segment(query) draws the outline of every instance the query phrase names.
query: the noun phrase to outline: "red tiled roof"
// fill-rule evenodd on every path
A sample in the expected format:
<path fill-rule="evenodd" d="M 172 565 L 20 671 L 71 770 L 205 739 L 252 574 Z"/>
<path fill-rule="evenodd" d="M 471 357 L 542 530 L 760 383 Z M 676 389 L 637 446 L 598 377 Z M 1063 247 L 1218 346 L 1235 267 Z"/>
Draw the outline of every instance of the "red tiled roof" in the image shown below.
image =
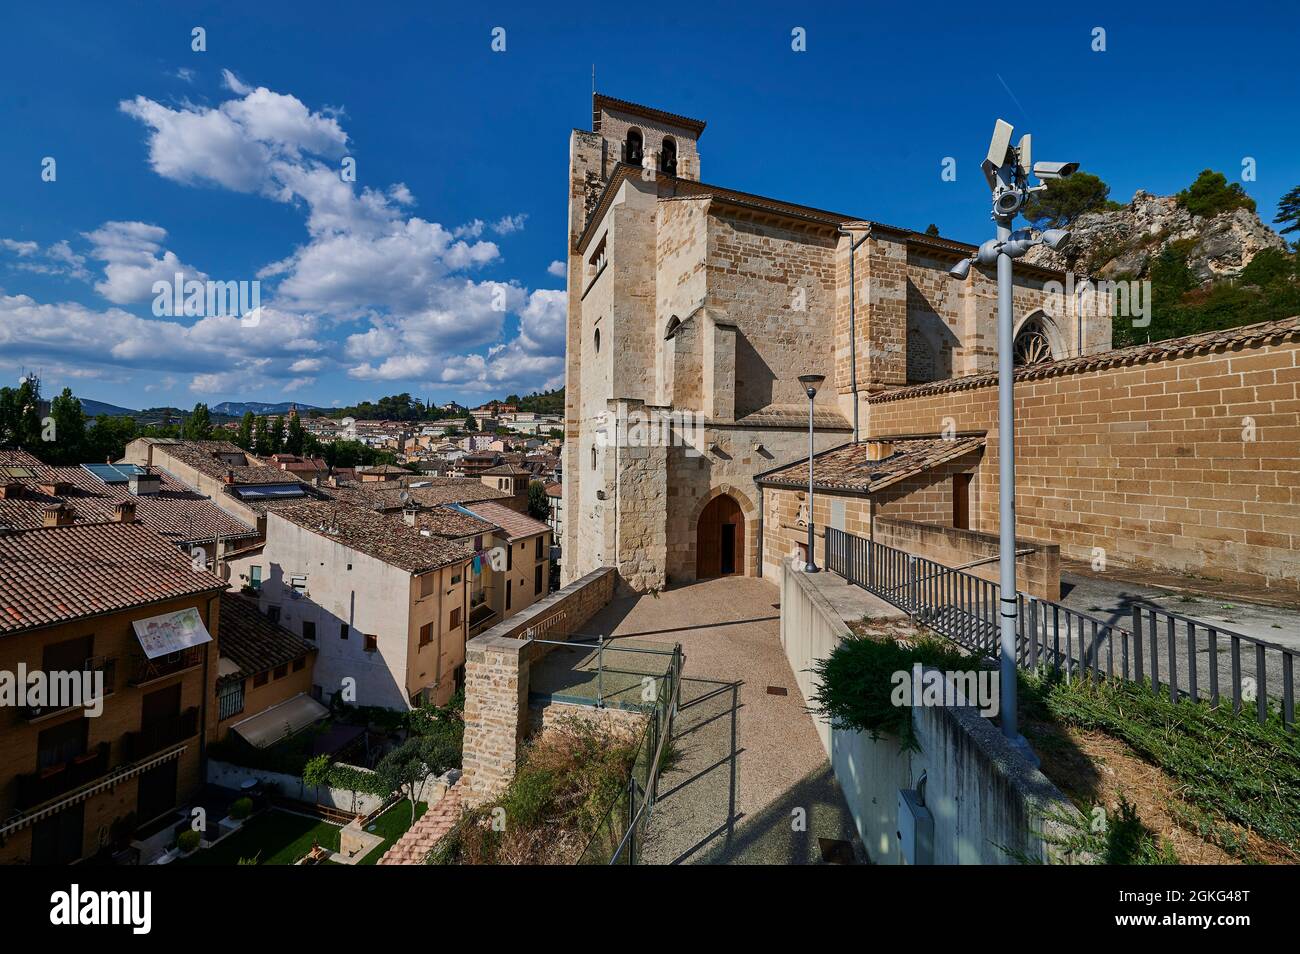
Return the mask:
<path fill-rule="evenodd" d="M 846 444 L 817 454 L 814 459 L 814 488 L 827 491 L 844 490 L 865 493 L 873 493 L 904 479 L 963 456 L 984 447 L 984 437 L 959 436 L 954 439 L 934 438 L 897 438 Z M 754 479 L 761 485 L 806 489 L 808 485 L 808 463 L 806 459 L 760 474 Z M 891 443 L 893 454 L 881 460 L 869 460 L 873 446 L 882 442 Z"/>
<path fill-rule="evenodd" d="M 239 669 L 219 676 L 218 683 L 244 678 L 273 669 L 314 652 L 315 645 L 273 622 L 259 610 L 255 603 L 236 594 L 227 592 L 222 594 L 217 638 L 220 655 L 234 662 Z"/>
<path fill-rule="evenodd" d="M 228 584 L 206 571 L 194 571 L 190 558 L 140 523 L 101 523 L 34 529 L 0 534 L 0 634 L 8 634 L 183 597 L 224 591 Z"/>
<path fill-rule="evenodd" d="M 414 528 L 421 531 L 428 531 L 435 536 L 450 539 L 459 539 L 476 535 L 492 533 L 498 529 L 495 525 L 473 514 L 451 506 L 441 506 L 416 512 Z M 405 520 L 405 514 L 395 518 Z"/>
<path fill-rule="evenodd" d="M 466 508 L 481 518 L 501 528 L 511 541 L 550 531 L 548 525 L 529 516 L 518 513 L 501 504 L 491 501 L 483 501 L 466 504 Z"/>
<path fill-rule="evenodd" d="M 452 831 L 461 818 L 463 810 L 462 787 L 463 777 L 459 780 L 408 829 L 378 861 L 379 865 L 419 865 L 424 863 L 439 840 Z"/>
<path fill-rule="evenodd" d="M 114 520 L 114 504 L 125 501 L 134 505 L 137 519 L 156 533 L 175 542 L 204 542 L 217 538 L 237 539 L 255 537 L 256 530 L 223 510 L 206 496 L 193 490 L 159 468 L 153 468 L 150 473 L 161 481 L 159 491 L 153 494 L 133 495 L 126 484 L 107 484 L 81 467 L 57 467 L 44 464 L 24 452 L 0 450 L 0 467 L 17 465 L 30 467 L 37 475 L 33 478 L 8 478 L 10 487 L 21 484 L 21 494 L 15 498 L 0 499 L 0 522 L 18 530 L 41 527 L 44 508 L 64 501 L 72 510 L 75 523 L 99 523 Z M 63 483 L 68 487 L 56 496 L 42 491 L 38 485 L 47 482 Z"/>
<path fill-rule="evenodd" d="M 473 554 L 469 545 L 452 543 L 437 537 L 423 535 L 416 529 L 377 512 L 342 503 L 321 501 L 301 504 L 276 510 L 273 514 L 301 527 L 395 567 L 416 574 L 467 559 Z"/>

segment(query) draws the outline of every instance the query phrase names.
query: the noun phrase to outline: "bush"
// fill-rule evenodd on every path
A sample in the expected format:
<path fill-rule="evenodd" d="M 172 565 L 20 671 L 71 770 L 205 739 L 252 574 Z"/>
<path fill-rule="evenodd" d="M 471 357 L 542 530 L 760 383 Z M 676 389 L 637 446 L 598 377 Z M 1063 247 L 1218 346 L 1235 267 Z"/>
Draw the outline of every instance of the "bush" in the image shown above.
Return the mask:
<path fill-rule="evenodd" d="M 978 660 L 965 654 L 946 641 L 933 637 L 917 637 L 905 643 L 886 636 L 861 635 L 840 642 L 829 656 L 813 664 L 812 671 L 819 679 L 820 687 L 810 700 L 812 709 L 829 720 L 835 728 L 869 733 L 874 740 L 884 733 L 897 738 L 903 750 L 920 750 L 913 726 L 910 706 L 896 704 L 893 697 L 895 673 L 910 673 L 915 663 L 948 671 L 967 671 L 979 666 Z"/>
<path fill-rule="evenodd" d="M 251 814 L 253 805 L 252 800 L 247 797 L 241 797 L 233 802 L 229 809 L 229 813 L 231 817 L 237 820 L 242 820 L 246 818 Z"/>
<path fill-rule="evenodd" d="M 177 841 L 177 846 L 183 853 L 188 854 L 194 851 L 199 847 L 201 840 L 201 836 L 199 832 L 192 829 L 187 829 L 178 836 Z"/>
<path fill-rule="evenodd" d="M 486 864 L 574 864 L 611 811 L 626 811 L 626 789 L 640 738 L 633 739 L 617 728 L 572 717 L 545 731 L 525 749 L 520 769 L 504 794 L 494 802 L 466 813 L 457 829 L 441 841 L 430 859 L 431 863 Z"/>

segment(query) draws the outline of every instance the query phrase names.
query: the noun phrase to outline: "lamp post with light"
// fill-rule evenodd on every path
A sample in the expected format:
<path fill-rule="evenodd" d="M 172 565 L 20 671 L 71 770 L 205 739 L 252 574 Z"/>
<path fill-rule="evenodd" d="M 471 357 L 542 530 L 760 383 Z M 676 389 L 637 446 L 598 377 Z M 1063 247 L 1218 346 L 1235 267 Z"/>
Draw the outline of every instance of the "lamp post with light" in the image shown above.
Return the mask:
<path fill-rule="evenodd" d="M 808 465 L 809 473 L 808 496 L 808 528 L 807 561 L 804 568 L 805 572 L 812 573 L 820 572 L 815 561 L 815 543 L 813 513 L 814 481 L 813 475 L 814 459 L 814 400 L 818 389 L 825 379 L 825 375 L 817 374 L 803 374 L 798 379 L 804 387 L 809 401 L 808 448 Z"/>

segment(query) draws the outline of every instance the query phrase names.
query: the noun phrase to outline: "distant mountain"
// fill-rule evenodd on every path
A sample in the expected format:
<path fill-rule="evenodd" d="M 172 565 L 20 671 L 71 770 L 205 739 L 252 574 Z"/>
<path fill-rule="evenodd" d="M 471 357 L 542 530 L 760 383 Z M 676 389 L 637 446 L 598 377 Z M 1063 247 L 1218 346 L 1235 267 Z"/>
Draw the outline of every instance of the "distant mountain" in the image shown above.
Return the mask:
<path fill-rule="evenodd" d="M 88 417 L 109 416 L 133 416 L 139 413 L 138 411 L 83 397 L 79 397 L 84 415 Z"/>
<path fill-rule="evenodd" d="M 254 415 L 275 415 L 287 413 L 291 407 L 296 406 L 302 415 L 312 410 L 321 410 L 318 407 L 300 402 L 284 402 L 276 403 L 254 402 L 231 402 L 227 401 L 211 406 L 211 413 L 235 417 L 241 417 L 250 410 Z"/>

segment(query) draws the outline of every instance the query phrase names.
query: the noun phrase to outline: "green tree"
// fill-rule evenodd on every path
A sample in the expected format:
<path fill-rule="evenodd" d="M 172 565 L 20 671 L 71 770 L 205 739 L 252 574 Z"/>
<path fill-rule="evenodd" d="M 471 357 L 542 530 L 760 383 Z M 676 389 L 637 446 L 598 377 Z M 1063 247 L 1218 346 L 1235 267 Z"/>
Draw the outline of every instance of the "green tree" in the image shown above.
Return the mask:
<path fill-rule="evenodd" d="M 540 481 L 531 481 L 529 485 L 528 506 L 529 515 L 536 519 L 544 521 L 549 518 L 551 508 L 545 490 L 545 485 Z"/>
<path fill-rule="evenodd" d="M 284 448 L 285 432 L 285 425 L 283 416 L 276 416 L 270 421 L 269 433 L 268 437 L 270 449 L 270 453 L 278 453 L 282 452 Z"/>
<path fill-rule="evenodd" d="M 464 420 L 464 428 L 467 433 L 475 433 L 478 429 L 477 422 L 473 415 L 467 413 Z"/>
<path fill-rule="evenodd" d="M 1121 209 L 1122 205 L 1109 199 L 1110 187 L 1097 176 L 1084 172 L 1077 172 L 1067 178 L 1048 180 L 1046 189 L 1031 196 L 1024 208 L 1025 218 L 1037 226 L 1059 228 L 1068 225 L 1084 213 Z"/>
<path fill-rule="evenodd" d="M 291 454 L 299 455 L 303 453 L 306 434 L 300 419 L 296 414 L 289 418 L 285 438 L 285 450 Z"/>
<path fill-rule="evenodd" d="M 213 427 L 210 412 L 207 404 L 199 402 L 195 405 L 192 412 L 186 419 L 182 427 L 182 436 L 187 440 L 199 441 L 211 439 Z"/>
<path fill-rule="evenodd" d="M 253 446 L 253 434 L 255 418 L 251 410 L 246 410 L 242 417 L 238 430 L 234 439 L 234 443 L 246 450 L 251 450 Z"/>
<path fill-rule="evenodd" d="M 0 444 L 22 447 L 34 452 L 41 444 L 42 433 L 40 381 L 33 375 L 26 375 L 17 388 L 0 387 Z"/>
<path fill-rule="evenodd" d="M 117 417 L 101 416 L 96 418 L 87 435 L 84 456 L 87 462 L 96 462 L 118 460 L 124 455 L 126 444 L 139 436 L 139 427 L 132 417 Z"/>
<path fill-rule="evenodd" d="M 253 435 L 253 453 L 260 456 L 265 456 L 272 453 L 271 444 L 271 438 L 267 418 L 259 415 L 256 420 Z"/>
<path fill-rule="evenodd" d="M 86 424 L 81 402 L 73 396 L 70 388 L 64 388 L 62 392 L 50 402 L 50 416 L 54 425 L 54 442 L 45 455 L 49 462 L 59 464 L 75 464 L 82 461 L 82 456 L 86 451 Z"/>
<path fill-rule="evenodd" d="M 441 774 L 460 763 L 460 751 L 449 736 L 441 734 L 412 736 L 388 752 L 376 767 L 376 772 L 389 791 L 402 793 L 411 801 L 412 825 L 415 820 L 415 803 L 420 800 L 427 779 Z"/>
<path fill-rule="evenodd" d="M 924 234 L 928 236 L 937 237 L 940 235 L 940 231 L 937 225 L 932 223 L 927 226 Z"/>
<path fill-rule="evenodd" d="M 1273 220 L 1275 224 L 1286 226 L 1279 229 L 1280 234 L 1286 235 L 1292 232 L 1300 231 L 1300 186 L 1296 186 L 1283 196 L 1279 203 L 1277 216 Z"/>
<path fill-rule="evenodd" d="M 1177 194 L 1177 203 L 1194 215 L 1209 218 L 1237 208 L 1244 208 L 1253 212 L 1257 208 L 1254 200 L 1249 197 L 1239 183 L 1228 183 L 1224 174 L 1205 168 L 1190 186 Z"/>

